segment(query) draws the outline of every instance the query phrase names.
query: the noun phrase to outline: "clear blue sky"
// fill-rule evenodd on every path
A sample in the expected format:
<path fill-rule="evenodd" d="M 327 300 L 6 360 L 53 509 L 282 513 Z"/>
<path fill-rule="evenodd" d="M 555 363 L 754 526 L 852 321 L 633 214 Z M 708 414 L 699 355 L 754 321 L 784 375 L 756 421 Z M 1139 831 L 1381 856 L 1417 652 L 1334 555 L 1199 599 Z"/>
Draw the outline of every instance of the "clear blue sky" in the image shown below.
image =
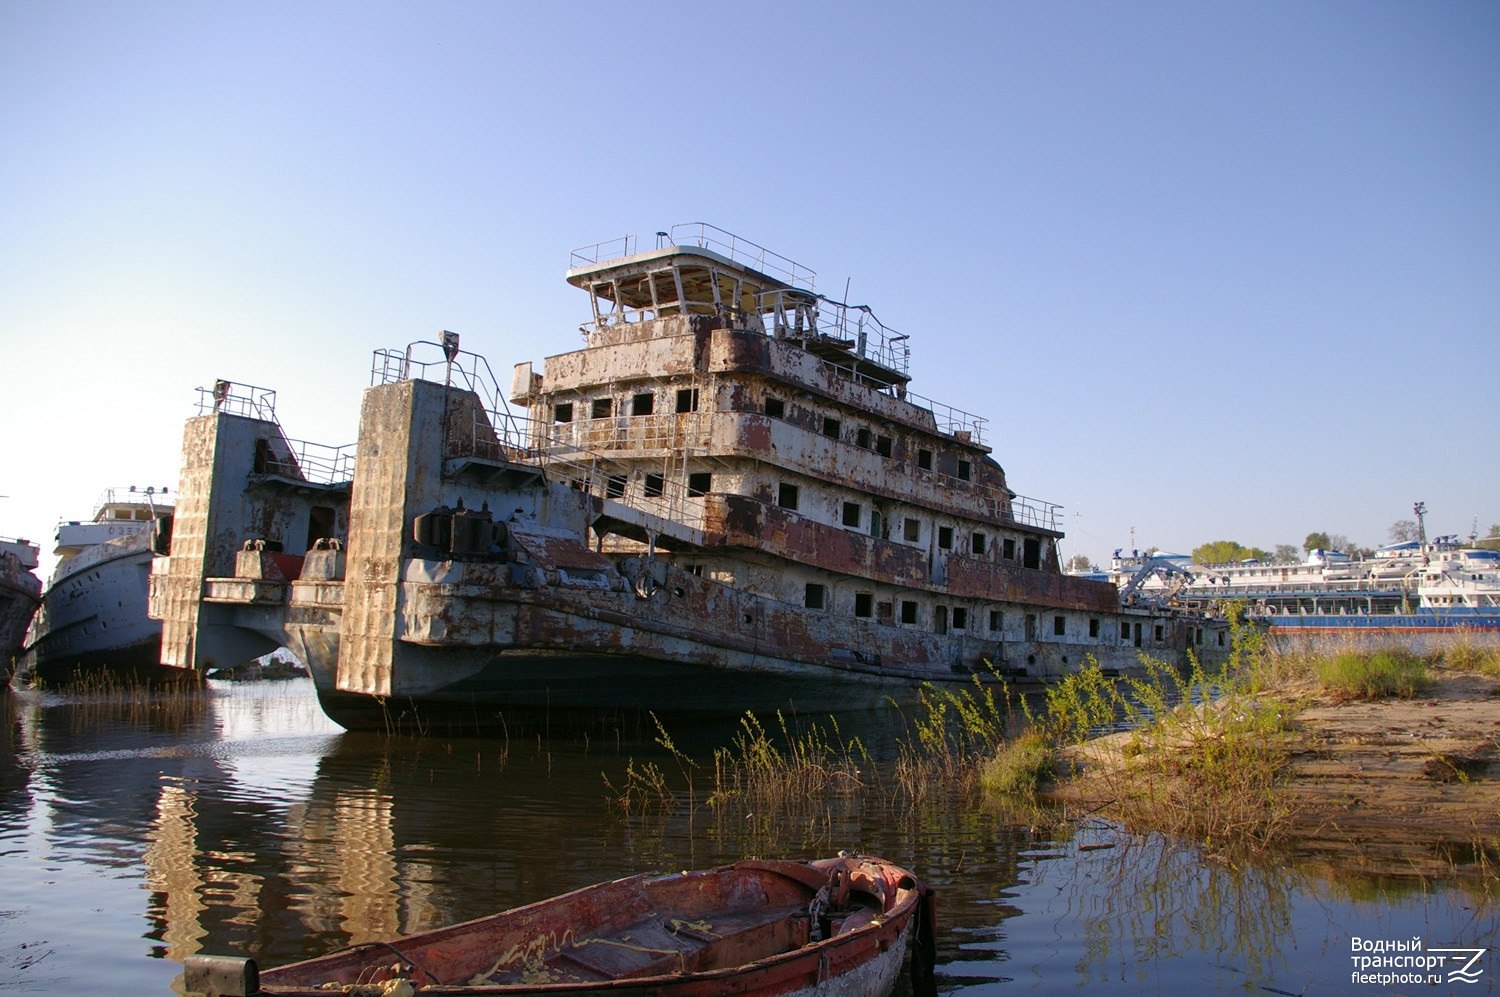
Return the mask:
<path fill-rule="evenodd" d="M 1221 538 L 1269 548 L 1322 529 L 1374 546 L 1423 499 L 1432 533 L 1500 523 L 1500 5 L 1492 2 L 806 3 L 81 3 L 9 0 L 0 6 L 0 341 L 5 387 L 0 465 L 0 533 L 49 541 L 57 519 L 86 517 L 105 486 L 176 484 L 181 427 L 201 386 L 219 377 L 275 388 L 288 434 L 330 444 L 352 441 L 372 351 L 456 330 L 499 371 L 575 348 L 588 301 L 561 280 L 572 247 L 700 219 L 741 234 L 819 271 L 819 289 L 871 305 L 885 323 L 912 336 L 914 391 L 991 419 L 989 438 L 1016 491 L 1066 506 L 1066 551 L 1101 559 L 1132 542 L 1178 551 Z"/>

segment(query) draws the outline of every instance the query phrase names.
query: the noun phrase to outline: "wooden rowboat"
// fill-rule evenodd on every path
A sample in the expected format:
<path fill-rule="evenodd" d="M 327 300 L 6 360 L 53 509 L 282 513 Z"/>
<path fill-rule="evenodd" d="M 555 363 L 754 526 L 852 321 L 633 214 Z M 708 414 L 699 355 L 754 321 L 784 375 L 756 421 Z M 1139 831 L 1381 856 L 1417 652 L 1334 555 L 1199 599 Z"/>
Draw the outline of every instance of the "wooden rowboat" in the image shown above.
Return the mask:
<path fill-rule="evenodd" d="M 882 859 L 841 853 L 839 857 L 809 861 L 746 861 L 711 870 L 632 877 L 600 884 L 491 916 L 382 943 L 363 944 L 260 973 L 251 959 L 210 956 L 189 957 L 184 981 L 188 992 L 217 997 L 243 995 L 327 997 L 330 992 L 383 997 L 534 993 L 635 995 L 814 994 L 887 995 L 897 982 L 909 947 L 914 975 L 924 979 L 932 969 L 934 928 L 932 893 L 912 874 Z"/>

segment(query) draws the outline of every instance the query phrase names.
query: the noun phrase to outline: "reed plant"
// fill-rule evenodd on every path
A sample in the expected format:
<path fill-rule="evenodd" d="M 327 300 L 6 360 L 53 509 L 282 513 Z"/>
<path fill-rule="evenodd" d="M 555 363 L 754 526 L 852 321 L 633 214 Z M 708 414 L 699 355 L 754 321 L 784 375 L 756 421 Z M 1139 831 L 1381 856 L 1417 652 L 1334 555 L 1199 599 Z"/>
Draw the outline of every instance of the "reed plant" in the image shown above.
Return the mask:
<path fill-rule="evenodd" d="M 1500 640 L 1493 639 L 1493 635 L 1483 635 L 1476 633 L 1460 632 L 1452 637 L 1446 645 L 1437 650 L 1430 660 L 1434 666 L 1459 671 L 1480 673 L 1493 678 L 1500 678 Z"/>
<path fill-rule="evenodd" d="M 627 760 L 626 769 L 618 786 L 605 774 L 603 778 L 613 806 L 626 815 L 643 816 L 649 813 L 672 813 L 684 804 L 691 810 L 695 803 L 693 772 L 699 767 L 686 753 L 679 749 L 662 721 L 653 713 L 650 718 L 656 729 L 655 743 L 665 750 L 678 769 L 680 790 L 673 788 L 675 783 L 662 766 L 652 761 L 637 762 L 633 757 Z"/>
<path fill-rule="evenodd" d="M 181 731 L 202 719 L 215 695 L 190 673 L 180 681 L 148 682 L 106 671 L 76 672 L 60 689 L 77 702 L 72 713 L 73 723 L 87 729 L 105 720 L 147 725 L 169 731 Z M 32 686 L 39 691 L 48 691 L 40 682 Z"/>
<path fill-rule="evenodd" d="M 898 791 L 909 801 L 920 802 L 932 787 L 942 786 L 967 792 L 979 783 L 983 766 L 1003 749 L 1011 723 L 1010 687 L 993 676 L 975 675 L 967 688 L 948 689 L 926 684 L 919 690 L 916 714 L 907 718 L 907 735 L 898 745 L 895 780 Z M 1003 702 L 996 699 L 997 688 L 1002 690 Z"/>
<path fill-rule="evenodd" d="M 731 747 L 715 750 L 713 787 L 706 801 L 713 807 L 746 804 L 755 809 L 782 807 L 808 800 L 820 800 L 830 795 L 852 795 L 864 789 L 864 769 L 871 766 L 871 758 L 858 737 L 845 741 L 834 718 L 830 717 L 828 730 L 815 723 L 799 734 L 792 730 L 784 714 L 777 712 L 775 737 L 752 712 L 744 714 Z"/>

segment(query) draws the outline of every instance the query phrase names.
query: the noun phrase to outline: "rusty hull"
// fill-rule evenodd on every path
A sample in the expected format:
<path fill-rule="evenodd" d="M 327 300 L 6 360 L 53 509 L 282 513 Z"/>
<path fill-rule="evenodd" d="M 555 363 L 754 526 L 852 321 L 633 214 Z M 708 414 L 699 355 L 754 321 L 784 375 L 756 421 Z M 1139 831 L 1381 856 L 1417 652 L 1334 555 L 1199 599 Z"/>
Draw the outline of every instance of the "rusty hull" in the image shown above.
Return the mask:
<path fill-rule="evenodd" d="M 405 979 L 425 994 L 583 993 L 680 995 L 841 993 L 884 996 L 895 987 L 914 935 L 919 940 L 912 961 L 916 972 L 930 971 L 933 906 L 930 892 L 912 874 L 884 860 L 865 856 L 808 861 L 751 861 L 712 870 L 630 878 L 597 885 L 486 918 L 384 942 L 353 946 L 329 955 L 258 973 L 259 995 L 310 996 L 353 983 L 374 986 Z M 220 956 L 188 965 L 190 987 Z"/>

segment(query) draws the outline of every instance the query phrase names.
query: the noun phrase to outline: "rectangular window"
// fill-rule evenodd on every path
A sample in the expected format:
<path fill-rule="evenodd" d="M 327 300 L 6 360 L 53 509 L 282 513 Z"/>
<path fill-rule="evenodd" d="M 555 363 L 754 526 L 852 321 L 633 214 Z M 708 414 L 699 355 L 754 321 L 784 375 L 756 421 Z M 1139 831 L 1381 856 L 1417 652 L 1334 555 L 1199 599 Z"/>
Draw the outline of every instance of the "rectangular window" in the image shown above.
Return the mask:
<path fill-rule="evenodd" d="M 967 609 L 963 607 L 954 607 L 952 611 L 952 627 L 956 630 L 964 630 L 967 626 Z"/>
<path fill-rule="evenodd" d="M 931 470 L 933 466 L 933 451 L 925 449 L 918 449 L 918 465 L 920 469 L 927 470 Z"/>
<path fill-rule="evenodd" d="M 704 572 L 704 566 L 701 564 L 690 564 L 686 566 L 687 573 L 695 577 L 702 577 Z"/>
<path fill-rule="evenodd" d="M 900 607 L 900 619 L 901 623 L 909 625 L 915 625 L 918 621 L 918 606 L 917 602 L 910 600 L 902 600 Z"/>
<path fill-rule="evenodd" d="M 676 413 L 687 413 L 699 411 L 699 393 L 697 388 L 686 388 L 677 390 L 676 399 Z"/>
<path fill-rule="evenodd" d="M 941 605 L 936 605 L 934 611 L 934 632 L 941 634 L 946 634 L 949 628 L 948 607 Z"/>
<path fill-rule="evenodd" d="M 783 508 L 794 510 L 798 508 L 799 491 L 798 486 L 782 482 L 778 486 L 778 505 Z"/>
<path fill-rule="evenodd" d="M 962 480 L 971 480 L 971 463 L 967 460 L 959 459 L 957 466 L 957 477 Z"/>
<path fill-rule="evenodd" d="M 857 527 L 861 524 L 862 514 L 861 506 L 857 503 L 849 502 L 844 502 L 842 512 L 842 521 L 845 526 Z"/>
<path fill-rule="evenodd" d="M 872 616 L 873 612 L 873 594 L 861 592 L 855 594 L 854 603 L 854 615 L 858 618 L 868 618 Z"/>
<path fill-rule="evenodd" d="M 876 439 L 876 451 L 880 456 L 888 458 L 892 456 L 892 438 L 884 435 L 879 435 Z"/>
<path fill-rule="evenodd" d="M 1163 626 L 1158 624 L 1154 628 L 1154 640 L 1159 643 L 1163 641 L 1164 637 L 1164 630 Z"/>
<path fill-rule="evenodd" d="M 591 404 L 591 418 L 597 419 L 610 417 L 612 413 L 612 399 L 608 398 L 599 398 L 593 400 Z"/>
<path fill-rule="evenodd" d="M 1023 564 L 1025 568 L 1036 569 L 1041 567 L 1041 545 L 1038 539 L 1029 538 L 1024 540 L 1024 555 Z"/>
<path fill-rule="evenodd" d="M 1130 629 L 1128 621 L 1121 621 L 1120 626 L 1120 640 L 1129 640 L 1130 634 Z"/>
<path fill-rule="evenodd" d="M 554 422 L 561 423 L 568 423 L 573 421 L 573 404 L 570 402 L 561 402 L 554 405 Z"/>
<path fill-rule="evenodd" d="M 1024 620 L 1025 640 L 1034 642 L 1037 638 L 1037 618 L 1036 614 L 1026 614 Z"/>
<path fill-rule="evenodd" d="M 764 400 L 764 414 L 769 417 L 780 419 L 784 417 L 784 404 L 783 400 L 777 397 L 767 395 Z"/>
<path fill-rule="evenodd" d="M 938 548 L 945 550 L 951 550 L 953 542 L 953 528 L 946 526 L 940 526 L 938 530 Z"/>
<path fill-rule="evenodd" d="M 1096 618 L 1089 618 L 1089 636 L 1092 638 L 1098 638 L 1100 631 L 1100 621 Z"/>
<path fill-rule="evenodd" d="M 1054 617 L 1054 635 L 1062 636 L 1066 634 L 1066 617 L 1059 615 Z"/>
<path fill-rule="evenodd" d="M 914 518 L 907 517 L 904 521 L 904 538 L 907 542 L 916 543 L 920 541 L 920 521 Z"/>
<path fill-rule="evenodd" d="M 876 604 L 876 617 L 884 623 L 889 624 L 893 617 L 893 604 L 889 601 L 881 601 Z"/>
<path fill-rule="evenodd" d="M 710 472 L 699 472 L 688 475 L 688 497 L 702 497 L 711 490 L 712 476 Z"/>
<path fill-rule="evenodd" d="M 805 587 L 804 604 L 806 608 L 819 609 L 824 609 L 826 588 L 822 584 L 814 583 L 807 583 Z"/>
<path fill-rule="evenodd" d="M 997 610 L 991 610 L 989 614 L 989 629 L 991 633 L 998 633 L 1002 631 L 1004 622 L 1003 611 Z"/>
<path fill-rule="evenodd" d="M 1015 560 L 1015 540 L 1011 538 L 1006 538 L 1003 542 L 1003 557 L 1008 560 Z"/>
<path fill-rule="evenodd" d="M 654 394 L 647 392 L 633 395 L 632 400 L 632 414 L 636 416 L 651 415 L 654 411 Z"/>
<path fill-rule="evenodd" d="M 867 428 L 859 428 L 856 434 L 856 445 L 865 449 L 870 449 L 871 439 L 871 431 Z"/>
<path fill-rule="evenodd" d="M 823 420 L 822 432 L 825 436 L 836 439 L 840 437 L 841 425 L 840 420 L 832 417 L 825 417 Z"/>
<path fill-rule="evenodd" d="M 606 496 L 612 498 L 621 498 L 625 493 L 627 478 L 623 475 L 612 475 L 607 478 L 606 487 Z"/>
<path fill-rule="evenodd" d="M 659 497 L 663 494 L 664 486 L 664 477 L 659 474 L 646 474 L 644 480 L 644 496 L 650 498 L 655 497 Z"/>
<path fill-rule="evenodd" d="M 976 555 L 981 555 L 985 553 L 986 547 L 986 537 L 984 533 L 976 532 L 971 535 L 971 552 Z"/>

